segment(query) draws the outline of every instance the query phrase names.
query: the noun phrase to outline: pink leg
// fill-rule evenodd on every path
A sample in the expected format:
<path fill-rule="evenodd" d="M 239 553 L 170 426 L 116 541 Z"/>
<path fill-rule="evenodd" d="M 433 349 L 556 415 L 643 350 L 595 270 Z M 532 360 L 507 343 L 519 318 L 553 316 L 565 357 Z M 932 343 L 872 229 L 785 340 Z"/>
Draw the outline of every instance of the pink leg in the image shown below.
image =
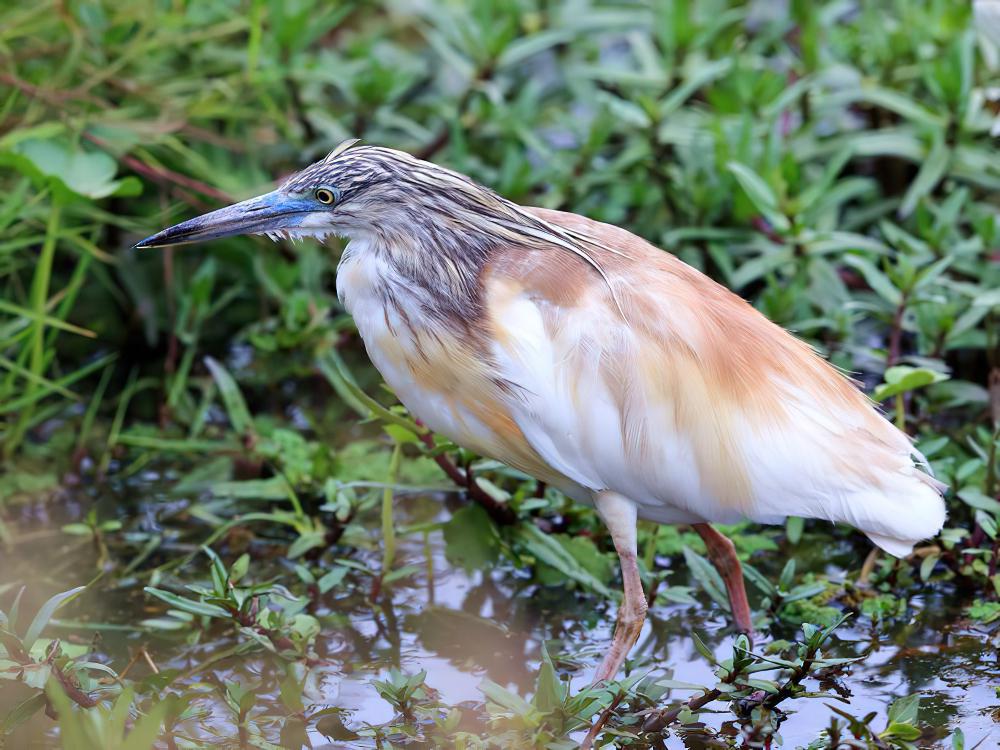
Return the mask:
<path fill-rule="evenodd" d="M 647 602 L 643 591 L 637 563 L 636 522 L 637 518 L 635 505 L 627 499 L 614 493 L 606 491 L 595 495 L 595 506 L 611 533 L 620 561 L 624 586 L 624 598 L 620 608 L 612 643 L 594 677 L 594 683 L 612 679 L 617 675 L 629 652 L 639 637 L 646 616 Z"/>
<path fill-rule="evenodd" d="M 754 634 L 741 564 L 735 552 L 734 546 L 730 539 L 716 530 L 709 523 L 693 524 L 694 529 L 706 544 L 709 559 L 721 575 L 726 587 L 734 620 L 738 631 L 746 634 L 752 643 Z"/>

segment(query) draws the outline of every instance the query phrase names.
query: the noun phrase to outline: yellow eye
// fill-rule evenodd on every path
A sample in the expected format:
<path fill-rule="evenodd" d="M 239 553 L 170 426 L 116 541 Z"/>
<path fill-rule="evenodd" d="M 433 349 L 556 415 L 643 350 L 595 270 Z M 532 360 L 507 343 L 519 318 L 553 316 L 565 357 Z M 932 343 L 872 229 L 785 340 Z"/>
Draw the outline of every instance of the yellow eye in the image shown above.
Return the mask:
<path fill-rule="evenodd" d="M 318 188 L 314 194 L 316 200 L 325 205 L 332 205 L 335 201 L 335 196 L 333 192 L 325 188 Z"/>

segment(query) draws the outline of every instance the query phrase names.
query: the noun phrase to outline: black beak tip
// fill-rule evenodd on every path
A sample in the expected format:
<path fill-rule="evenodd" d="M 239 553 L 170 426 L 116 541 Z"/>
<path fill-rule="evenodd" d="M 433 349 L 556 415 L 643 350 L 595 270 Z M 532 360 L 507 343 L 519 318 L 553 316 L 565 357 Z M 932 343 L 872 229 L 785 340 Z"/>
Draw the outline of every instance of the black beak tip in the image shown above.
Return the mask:
<path fill-rule="evenodd" d="M 181 244 L 185 244 L 184 238 L 177 235 L 171 228 L 157 233 L 141 240 L 132 246 L 132 250 L 139 250 L 164 247 Z"/>
<path fill-rule="evenodd" d="M 160 241 L 160 233 L 157 233 L 141 240 L 132 246 L 132 250 L 138 250 L 158 247 L 161 246 Z"/>

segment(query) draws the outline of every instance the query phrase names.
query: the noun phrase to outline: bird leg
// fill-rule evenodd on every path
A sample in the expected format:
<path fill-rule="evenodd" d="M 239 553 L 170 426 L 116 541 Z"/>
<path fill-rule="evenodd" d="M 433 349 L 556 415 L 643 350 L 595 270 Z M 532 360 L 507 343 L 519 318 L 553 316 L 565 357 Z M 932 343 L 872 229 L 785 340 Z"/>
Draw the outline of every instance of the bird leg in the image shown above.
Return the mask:
<path fill-rule="evenodd" d="M 698 533 L 706 545 L 709 559 L 723 578 L 728 594 L 731 609 L 737 630 L 753 641 L 753 630 L 750 611 L 741 564 L 737 556 L 732 541 L 707 523 L 693 524 L 694 530 Z"/>
<path fill-rule="evenodd" d="M 638 638 L 645 620 L 647 605 L 641 582 L 637 560 L 637 517 L 636 506 L 627 498 L 609 491 L 603 491 L 595 495 L 595 506 L 610 531 L 620 562 L 624 586 L 624 598 L 620 608 L 611 645 L 594 677 L 594 684 L 615 678 L 626 657 Z"/>

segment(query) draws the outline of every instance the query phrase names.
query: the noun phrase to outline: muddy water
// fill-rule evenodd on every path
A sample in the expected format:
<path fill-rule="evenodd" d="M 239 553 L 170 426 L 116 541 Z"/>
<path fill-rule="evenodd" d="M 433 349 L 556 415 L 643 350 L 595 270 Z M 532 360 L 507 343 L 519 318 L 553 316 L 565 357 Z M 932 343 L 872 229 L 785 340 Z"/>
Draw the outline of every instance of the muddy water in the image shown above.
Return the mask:
<path fill-rule="evenodd" d="M 614 614 L 611 604 L 559 587 L 538 588 L 525 573 L 505 565 L 493 570 L 466 572 L 448 565 L 440 532 L 401 536 L 397 565 L 414 564 L 416 573 L 386 589 L 381 607 L 371 607 L 362 578 L 321 598 L 317 612 L 324 629 L 315 647 L 321 661 L 305 678 L 304 701 L 311 711 L 327 706 L 341 708 L 343 725 L 355 729 L 392 720 L 393 711 L 370 683 L 394 666 L 410 673 L 426 669 L 428 683 L 448 706 L 483 702 L 477 687 L 484 677 L 530 695 L 543 641 L 575 689 L 586 685 L 610 635 Z M 0 552 L 0 584 L 29 585 L 22 611 L 30 611 L 51 594 L 94 579 L 103 564 L 107 572 L 79 601 L 58 614 L 64 623 L 49 632 L 70 642 L 91 643 L 96 657 L 121 672 L 143 646 L 157 669 L 188 673 L 177 684 L 200 693 L 198 714 L 183 726 L 189 738 L 232 737 L 232 714 L 221 698 L 220 686 L 232 682 L 257 686 L 256 724 L 275 741 L 283 714 L 276 687 L 285 676 L 273 660 L 256 654 L 222 660 L 205 669 L 196 668 L 238 641 L 222 629 L 196 641 L 134 629 L 133 624 L 162 610 L 141 590 L 148 582 L 140 573 L 121 577 L 120 570 L 136 552 L 109 536 L 107 558 L 91 540 L 61 533 L 61 524 L 77 520 L 94 504 L 102 518 L 122 517 L 125 533 L 157 531 L 168 541 L 148 562 L 148 567 L 196 549 L 197 534 L 182 535 L 161 520 L 184 503 L 167 493 L 171 480 L 150 472 L 100 491 L 82 488 L 42 502 L 21 504 L 5 514 L 15 544 Z M 963 621 L 952 592 L 935 591 L 911 602 L 912 619 L 879 632 L 867 622 L 840 629 L 833 656 L 868 655 L 843 681 L 851 696 L 837 705 L 858 716 L 885 709 L 897 696 L 923 694 L 920 717 L 941 738 L 962 727 L 969 746 L 998 746 L 1000 665 L 990 634 Z M 698 605 L 655 605 L 633 656 L 633 668 L 700 684 L 714 684 L 710 667 L 696 652 L 689 633 L 695 629 L 722 659 L 731 654 L 731 638 L 719 609 L 705 599 Z M 798 747 L 814 740 L 830 718 L 828 699 L 788 701 L 789 717 L 780 730 L 786 747 Z M 397 525 L 447 518 L 447 511 L 436 499 L 413 496 L 398 499 Z M 256 541 L 249 548 L 257 558 L 251 572 L 258 581 L 273 576 L 287 583 L 295 579 L 290 567 Z M 56 747 L 50 722 L 39 715 L 17 735 L 31 747 Z M 310 738 L 315 748 L 370 747 L 367 740 L 331 740 L 312 729 Z M 838 573 L 836 553 L 816 554 L 813 568 Z M 719 712 L 703 718 L 717 729 L 733 718 L 720 703 Z M 130 678 L 148 674 L 152 667 L 143 659 L 130 666 Z M 208 567 L 199 559 L 185 569 L 193 576 L 203 575 Z M 350 554 L 377 566 L 378 550 Z M 0 601 L 10 603 L 10 588 Z"/>

